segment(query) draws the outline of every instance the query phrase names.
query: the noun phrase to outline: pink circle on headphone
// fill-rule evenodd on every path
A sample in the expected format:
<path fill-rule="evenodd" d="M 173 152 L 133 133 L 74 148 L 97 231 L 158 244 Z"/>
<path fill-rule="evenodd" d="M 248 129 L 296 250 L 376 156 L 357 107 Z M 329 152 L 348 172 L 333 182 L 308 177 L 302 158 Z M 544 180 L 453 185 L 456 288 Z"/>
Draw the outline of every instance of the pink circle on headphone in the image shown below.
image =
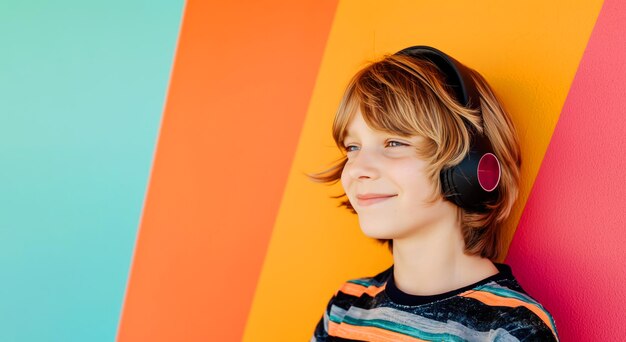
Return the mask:
<path fill-rule="evenodd" d="M 499 183 L 501 174 L 500 164 L 497 158 L 494 154 L 490 153 L 485 153 L 481 158 L 479 162 L 477 171 L 478 179 L 480 185 L 485 191 L 490 192 L 496 188 Z"/>

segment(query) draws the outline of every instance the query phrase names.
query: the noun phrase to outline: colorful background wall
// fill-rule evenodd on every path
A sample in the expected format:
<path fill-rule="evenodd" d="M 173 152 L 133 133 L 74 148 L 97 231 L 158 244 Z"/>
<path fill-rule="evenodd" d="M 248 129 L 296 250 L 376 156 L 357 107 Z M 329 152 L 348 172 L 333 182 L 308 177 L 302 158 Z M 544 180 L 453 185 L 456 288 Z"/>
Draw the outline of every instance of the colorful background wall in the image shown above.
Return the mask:
<path fill-rule="evenodd" d="M 524 3 L 338 0 L 334 1 L 150 2 L 133 0 L 91 2 L 65 0 L 0 3 L 0 247 L 0 341 L 308 341 L 330 297 L 345 279 L 375 274 L 393 262 L 387 250 L 362 234 L 355 218 L 328 197 L 342 193 L 339 184 L 326 186 L 310 182 L 304 174 L 322 170 L 340 156 L 330 135 L 333 114 L 349 77 L 368 62 L 412 44 L 435 45 L 482 73 L 497 91 L 514 118 L 523 148 L 522 188 L 518 204 L 505 226 L 509 262 L 521 284 L 554 315 L 562 341 L 604 340 L 626 335 L 621 312 L 626 304 L 624 261 L 626 188 L 621 170 L 626 169 L 626 102 L 621 84 L 626 83 L 626 5 L 619 1 L 529 1 Z"/>

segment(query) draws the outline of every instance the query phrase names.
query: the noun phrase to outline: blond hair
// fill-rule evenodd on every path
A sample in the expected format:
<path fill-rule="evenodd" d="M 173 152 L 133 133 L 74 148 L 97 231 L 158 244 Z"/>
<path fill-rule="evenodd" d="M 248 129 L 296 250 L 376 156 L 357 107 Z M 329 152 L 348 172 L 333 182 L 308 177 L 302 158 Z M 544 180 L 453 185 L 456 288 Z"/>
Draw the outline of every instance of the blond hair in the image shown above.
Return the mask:
<path fill-rule="evenodd" d="M 483 77 L 477 72 L 469 68 L 480 98 L 481 114 L 458 103 L 451 88 L 446 85 L 438 68 L 432 62 L 403 55 L 386 55 L 379 61 L 371 63 L 353 76 L 346 89 L 335 116 L 333 127 L 333 137 L 337 145 L 344 153 L 343 157 L 327 170 L 308 176 L 317 182 L 332 183 L 339 181 L 347 159 L 343 142 L 348 124 L 359 108 L 365 121 L 371 128 L 403 136 L 423 136 L 425 143 L 415 148 L 418 155 L 429 163 L 425 173 L 438 189 L 429 198 L 429 203 L 434 203 L 442 196 L 440 174 L 442 169 L 458 164 L 469 151 L 471 135 L 468 125 L 488 137 L 501 164 L 500 195 L 496 202 L 487 206 L 487 212 L 482 213 L 470 212 L 458 207 L 458 213 L 467 254 L 480 256 L 494 260 L 500 256 L 502 248 L 500 223 L 508 217 L 518 194 L 521 160 L 518 138 L 512 121 L 494 92 Z M 346 196 L 340 205 L 356 213 Z M 388 248 L 392 252 L 393 240 L 377 239 L 381 243 L 388 243 Z M 345 194 L 333 198 L 344 198 Z"/>

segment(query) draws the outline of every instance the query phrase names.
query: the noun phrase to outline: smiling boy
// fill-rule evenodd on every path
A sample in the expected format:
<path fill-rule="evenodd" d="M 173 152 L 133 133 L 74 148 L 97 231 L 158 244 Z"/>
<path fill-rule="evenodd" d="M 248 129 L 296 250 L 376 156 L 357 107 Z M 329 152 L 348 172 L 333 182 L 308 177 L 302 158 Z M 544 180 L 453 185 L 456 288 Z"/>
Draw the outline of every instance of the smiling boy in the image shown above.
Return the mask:
<path fill-rule="evenodd" d="M 347 198 L 342 204 L 357 214 L 360 226 L 365 235 L 387 244 L 393 256 L 393 265 L 375 276 L 349 280 L 334 294 L 310 341 L 558 341 L 556 326 L 550 313 L 522 289 L 508 265 L 495 262 L 501 252 L 501 224 L 508 216 L 517 197 L 521 159 L 518 141 L 512 121 L 483 77 L 437 49 L 420 46 L 405 49 L 369 65 L 357 73 L 349 83 L 336 115 L 333 127 L 333 137 L 346 156 L 328 171 L 313 176 L 317 181 L 330 182 L 340 180 Z"/>

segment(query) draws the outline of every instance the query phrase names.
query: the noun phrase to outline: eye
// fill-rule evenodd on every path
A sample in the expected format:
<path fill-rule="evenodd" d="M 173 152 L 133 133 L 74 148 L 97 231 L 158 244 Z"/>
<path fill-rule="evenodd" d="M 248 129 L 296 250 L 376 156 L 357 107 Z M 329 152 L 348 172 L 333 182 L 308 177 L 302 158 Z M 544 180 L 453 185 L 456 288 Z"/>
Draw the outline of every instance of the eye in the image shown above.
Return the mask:
<path fill-rule="evenodd" d="M 344 147 L 344 148 L 346 152 L 350 152 L 354 151 L 357 147 L 358 146 L 352 145 L 348 145 Z"/>
<path fill-rule="evenodd" d="M 407 144 L 398 141 L 390 140 L 392 141 L 388 141 L 387 144 L 388 146 L 392 147 L 407 146 Z"/>

